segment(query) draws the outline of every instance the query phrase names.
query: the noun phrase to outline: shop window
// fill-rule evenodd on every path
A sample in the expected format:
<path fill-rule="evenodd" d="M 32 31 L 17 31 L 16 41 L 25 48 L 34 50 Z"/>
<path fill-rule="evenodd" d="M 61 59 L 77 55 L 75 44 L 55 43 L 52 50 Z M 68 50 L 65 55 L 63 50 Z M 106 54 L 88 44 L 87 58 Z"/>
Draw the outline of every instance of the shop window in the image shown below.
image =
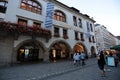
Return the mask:
<path fill-rule="evenodd" d="M 39 59 L 38 60 L 39 49 L 27 49 L 23 48 L 22 50 L 22 48 L 18 50 L 17 60 L 22 62 L 31 61 L 38 61 Z"/>

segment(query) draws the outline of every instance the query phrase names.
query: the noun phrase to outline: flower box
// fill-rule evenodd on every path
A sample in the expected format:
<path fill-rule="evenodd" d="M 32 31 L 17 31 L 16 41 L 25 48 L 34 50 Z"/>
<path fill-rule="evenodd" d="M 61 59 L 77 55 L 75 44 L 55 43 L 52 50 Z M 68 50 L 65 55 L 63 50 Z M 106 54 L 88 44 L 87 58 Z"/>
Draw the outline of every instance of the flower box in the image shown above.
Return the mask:
<path fill-rule="evenodd" d="M 3 30 L 8 32 L 8 34 L 11 33 L 17 34 L 15 33 L 26 34 L 31 35 L 31 34 L 36 36 L 37 34 L 40 38 L 41 35 L 45 35 L 45 37 L 49 37 L 50 39 L 51 35 L 51 31 L 47 29 L 42 28 L 33 26 L 27 26 L 29 25 L 25 26 L 27 25 L 22 25 L 17 23 L 5 22 L 0 22 L 0 30 Z"/>

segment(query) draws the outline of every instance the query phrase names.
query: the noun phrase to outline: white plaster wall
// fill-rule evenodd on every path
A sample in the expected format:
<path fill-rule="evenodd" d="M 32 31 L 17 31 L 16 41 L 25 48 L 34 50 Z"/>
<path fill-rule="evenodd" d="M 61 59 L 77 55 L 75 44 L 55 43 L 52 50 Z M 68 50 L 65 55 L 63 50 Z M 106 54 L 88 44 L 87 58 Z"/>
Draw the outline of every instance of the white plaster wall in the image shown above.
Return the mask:
<path fill-rule="evenodd" d="M 5 14 L 1 13 L 0 14 L 0 19 L 4 20 L 3 19 L 5 18 Z"/>

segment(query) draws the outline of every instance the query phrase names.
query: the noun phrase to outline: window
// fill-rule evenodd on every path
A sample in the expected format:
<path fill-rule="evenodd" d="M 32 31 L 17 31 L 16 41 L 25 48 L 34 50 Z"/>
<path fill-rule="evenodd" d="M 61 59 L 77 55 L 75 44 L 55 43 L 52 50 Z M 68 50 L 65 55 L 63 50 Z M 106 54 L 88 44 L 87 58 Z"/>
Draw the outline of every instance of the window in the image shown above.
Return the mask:
<path fill-rule="evenodd" d="M 89 42 L 91 42 L 95 43 L 95 39 L 94 36 L 90 36 L 89 38 Z"/>
<path fill-rule="evenodd" d="M 73 17 L 73 20 L 74 26 L 77 26 L 77 19 L 74 15 Z"/>
<path fill-rule="evenodd" d="M 41 24 L 36 22 L 33 22 L 33 26 L 39 28 L 41 27 Z"/>
<path fill-rule="evenodd" d="M 95 39 L 93 35 L 92 38 L 93 43 L 95 43 Z M 107 41 L 108 41 L 108 40 L 107 39 Z"/>
<path fill-rule="evenodd" d="M 84 41 L 84 34 L 82 33 L 80 33 L 81 41 Z"/>
<path fill-rule="evenodd" d="M 54 28 L 54 37 L 60 37 L 59 32 L 59 28 L 55 27 Z"/>
<path fill-rule="evenodd" d="M 5 13 L 7 8 L 7 3 L 9 2 L 2 0 L 4 1 L 0 1 L 0 11 L 1 13 Z"/>
<path fill-rule="evenodd" d="M 63 29 L 63 37 L 64 39 L 68 39 L 67 30 L 65 29 Z"/>
<path fill-rule="evenodd" d="M 18 22 L 19 26 L 18 27 L 19 31 L 24 32 L 26 32 L 27 26 L 27 20 L 22 19 L 18 19 Z"/>
<path fill-rule="evenodd" d="M 89 42 L 92 42 L 91 35 L 89 38 Z"/>
<path fill-rule="evenodd" d="M 87 30 L 87 32 L 90 32 L 89 23 L 90 22 L 86 22 Z"/>
<path fill-rule="evenodd" d="M 66 17 L 64 13 L 58 10 L 55 10 L 54 15 L 54 19 L 59 21 L 66 22 Z"/>
<path fill-rule="evenodd" d="M 35 13 L 40 14 L 42 13 L 42 8 L 40 4 L 39 3 L 32 0 L 21 0 L 21 3 L 20 8 L 23 9 L 30 11 Z"/>
<path fill-rule="evenodd" d="M 78 33 L 79 32 L 75 32 L 75 40 L 79 40 Z"/>
<path fill-rule="evenodd" d="M 27 26 L 27 20 L 22 19 L 18 19 L 18 24 L 25 26 Z"/>
<path fill-rule="evenodd" d="M 91 32 L 93 32 L 93 28 L 91 23 L 90 26 Z"/>
<path fill-rule="evenodd" d="M 79 18 L 78 26 L 81 28 L 82 28 L 82 20 Z"/>

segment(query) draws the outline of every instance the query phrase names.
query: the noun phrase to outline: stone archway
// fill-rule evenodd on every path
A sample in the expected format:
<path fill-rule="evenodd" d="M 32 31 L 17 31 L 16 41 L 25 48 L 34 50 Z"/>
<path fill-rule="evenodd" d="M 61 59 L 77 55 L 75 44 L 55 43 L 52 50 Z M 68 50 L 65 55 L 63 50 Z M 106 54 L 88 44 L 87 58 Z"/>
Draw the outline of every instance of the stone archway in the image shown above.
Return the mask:
<path fill-rule="evenodd" d="M 86 54 L 86 58 L 88 58 L 88 56 L 87 51 L 85 47 L 82 43 L 78 43 L 74 45 L 76 46 L 73 47 L 73 51 L 74 53 L 77 52 L 84 52 Z"/>
<path fill-rule="evenodd" d="M 17 61 L 24 62 L 32 62 L 30 61 L 34 62 L 39 61 L 44 59 L 44 49 L 41 44 L 37 41 L 29 40 L 30 41 L 25 41 L 20 44 L 19 45 L 19 46 L 17 50 Z"/>
<path fill-rule="evenodd" d="M 73 51 L 76 52 L 76 51 L 83 52 L 81 51 L 87 52 L 85 47 L 82 43 L 78 43 L 74 45 L 76 46 L 73 47 Z"/>
<path fill-rule="evenodd" d="M 91 57 L 96 57 L 95 48 L 93 45 L 91 48 Z"/>
<path fill-rule="evenodd" d="M 49 52 L 50 52 L 49 55 L 49 60 L 52 61 L 64 60 L 69 59 L 70 53 L 70 48 L 68 44 L 66 42 L 62 41 L 58 41 L 54 42 L 51 46 L 51 48 Z"/>

